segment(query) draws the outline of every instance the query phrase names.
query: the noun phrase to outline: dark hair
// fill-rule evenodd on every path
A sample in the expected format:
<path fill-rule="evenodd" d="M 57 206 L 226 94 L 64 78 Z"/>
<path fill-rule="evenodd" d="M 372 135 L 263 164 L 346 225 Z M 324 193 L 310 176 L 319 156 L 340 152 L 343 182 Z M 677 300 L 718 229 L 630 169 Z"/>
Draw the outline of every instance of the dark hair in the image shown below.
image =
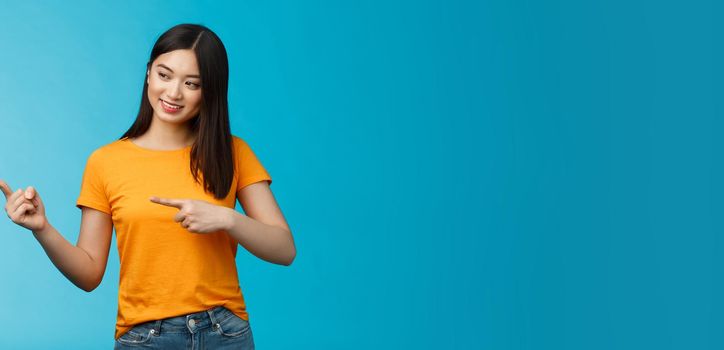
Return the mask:
<path fill-rule="evenodd" d="M 225 198 L 230 190 L 234 174 L 233 144 L 228 115 L 228 61 L 225 47 L 217 35 L 205 26 L 194 24 L 179 24 L 169 29 L 160 36 L 154 45 L 147 66 L 147 70 L 151 69 L 152 62 L 161 54 L 180 49 L 189 49 L 194 51 L 198 64 L 201 83 L 202 97 L 199 114 L 190 121 L 190 129 L 196 136 L 190 155 L 190 169 L 195 181 L 200 184 L 198 172 L 202 172 L 204 190 L 219 199 Z M 120 139 L 142 136 L 151 125 L 153 111 L 147 96 L 148 84 L 144 76 L 144 82 L 139 112 L 134 123 L 123 135 Z"/>

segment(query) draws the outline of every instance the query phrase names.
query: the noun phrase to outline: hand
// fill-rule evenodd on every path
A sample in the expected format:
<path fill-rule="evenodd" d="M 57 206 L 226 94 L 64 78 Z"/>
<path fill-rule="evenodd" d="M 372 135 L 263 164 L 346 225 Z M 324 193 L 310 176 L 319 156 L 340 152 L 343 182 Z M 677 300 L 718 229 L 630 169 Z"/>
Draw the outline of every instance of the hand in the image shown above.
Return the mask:
<path fill-rule="evenodd" d="M 4 181 L 0 180 L 0 188 L 5 196 L 6 200 L 5 210 L 9 218 L 15 223 L 34 232 L 40 231 L 46 227 L 48 223 L 45 213 L 45 207 L 39 195 L 33 187 L 29 187 L 25 190 L 19 189 L 13 193 L 10 188 Z"/>
<path fill-rule="evenodd" d="M 171 199 L 161 198 L 153 196 L 149 201 L 163 205 L 178 208 L 179 212 L 174 217 L 174 222 L 180 222 L 181 226 L 194 233 L 208 233 L 223 230 L 227 230 L 230 226 L 230 221 L 229 208 L 212 204 L 202 200 L 186 199 Z"/>

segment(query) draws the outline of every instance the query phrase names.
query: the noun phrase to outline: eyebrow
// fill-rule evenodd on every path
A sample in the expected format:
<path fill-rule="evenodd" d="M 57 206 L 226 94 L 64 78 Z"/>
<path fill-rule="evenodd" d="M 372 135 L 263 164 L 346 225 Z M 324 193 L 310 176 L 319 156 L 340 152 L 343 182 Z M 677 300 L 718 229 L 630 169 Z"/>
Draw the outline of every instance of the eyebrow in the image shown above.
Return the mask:
<path fill-rule="evenodd" d="M 167 66 L 163 64 L 157 64 L 157 67 L 162 67 L 168 70 L 172 73 L 174 73 L 174 71 Z M 200 78 L 200 76 L 198 75 L 189 75 L 186 77 L 195 78 Z"/>

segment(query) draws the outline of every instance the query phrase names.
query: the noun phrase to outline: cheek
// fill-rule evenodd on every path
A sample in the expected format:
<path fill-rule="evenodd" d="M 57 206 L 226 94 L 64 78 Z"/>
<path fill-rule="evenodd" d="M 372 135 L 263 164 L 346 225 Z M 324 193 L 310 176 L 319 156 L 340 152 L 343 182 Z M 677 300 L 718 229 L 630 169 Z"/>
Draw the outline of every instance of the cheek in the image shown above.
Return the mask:
<path fill-rule="evenodd" d="M 199 93 L 195 93 L 189 96 L 188 96 L 187 100 L 189 105 L 192 105 L 194 110 L 200 108 L 201 102 L 202 97 L 200 91 Z"/>
<path fill-rule="evenodd" d="M 148 94 L 149 100 L 154 100 L 158 99 L 162 89 L 160 85 L 152 79 L 149 80 L 148 89 Z"/>

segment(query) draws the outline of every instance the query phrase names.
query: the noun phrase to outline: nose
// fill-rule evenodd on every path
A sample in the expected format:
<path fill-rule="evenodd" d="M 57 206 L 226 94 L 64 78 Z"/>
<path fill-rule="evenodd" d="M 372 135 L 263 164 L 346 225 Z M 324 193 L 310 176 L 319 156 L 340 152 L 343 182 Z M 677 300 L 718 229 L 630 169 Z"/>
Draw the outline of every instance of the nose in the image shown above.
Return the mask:
<path fill-rule="evenodd" d="M 182 98 L 181 90 L 178 84 L 171 84 L 167 90 L 167 94 L 170 100 L 178 100 Z"/>

